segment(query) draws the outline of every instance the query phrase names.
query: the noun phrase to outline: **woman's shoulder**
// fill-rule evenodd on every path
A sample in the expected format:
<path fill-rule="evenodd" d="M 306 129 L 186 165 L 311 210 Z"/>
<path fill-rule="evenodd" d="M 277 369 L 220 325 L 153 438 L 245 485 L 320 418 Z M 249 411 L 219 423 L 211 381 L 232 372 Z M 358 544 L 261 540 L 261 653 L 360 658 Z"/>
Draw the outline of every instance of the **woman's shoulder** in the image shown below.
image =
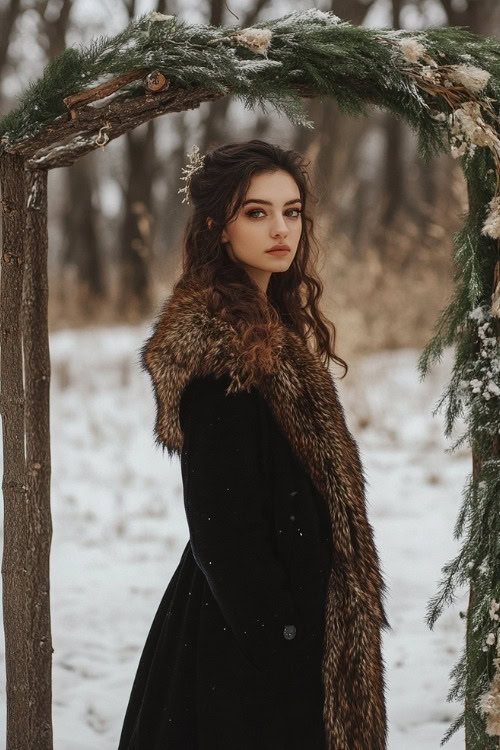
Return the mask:
<path fill-rule="evenodd" d="M 217 375 L 210 373 L 192 377 L 185 386 L 181 395 L 179 407 L 179 416 L 181 425 L 185 423 L 188 414 L 192 413 L 198 416 L 215 414 L 222 417 L 250 417 L 259 413 L 265 406 L 262 396 L 256 386 L 251 386 L 248 390 L 236 391 L 228 391 L 232 381 L 228 373 Z"/>
<path fill-rule="evenodd" d="M 230 378 L 228 374 L 218 375 L 210 373 L 192 376 L 187 382 L 183 388 L 180 401 L 182 407 L 193 399 L 200 398 L 205 398 L 211 396 L 216 397 L 226 393 L 227 388 L 230 384 Z"/>

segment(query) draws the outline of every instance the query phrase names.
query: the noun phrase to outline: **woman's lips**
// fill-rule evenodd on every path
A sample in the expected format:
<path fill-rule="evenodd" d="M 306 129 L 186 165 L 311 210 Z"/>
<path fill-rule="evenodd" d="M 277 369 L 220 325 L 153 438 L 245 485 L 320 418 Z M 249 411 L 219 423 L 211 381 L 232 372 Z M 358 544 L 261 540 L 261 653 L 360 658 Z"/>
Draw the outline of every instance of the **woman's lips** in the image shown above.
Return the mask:
<path fill-rule="evenodd" d="M 290 252 L 290 250 L 286 249 L 279 249 L 275 250 L 265 251 L 269 254 L 280 256 L 284 255 Z"/>

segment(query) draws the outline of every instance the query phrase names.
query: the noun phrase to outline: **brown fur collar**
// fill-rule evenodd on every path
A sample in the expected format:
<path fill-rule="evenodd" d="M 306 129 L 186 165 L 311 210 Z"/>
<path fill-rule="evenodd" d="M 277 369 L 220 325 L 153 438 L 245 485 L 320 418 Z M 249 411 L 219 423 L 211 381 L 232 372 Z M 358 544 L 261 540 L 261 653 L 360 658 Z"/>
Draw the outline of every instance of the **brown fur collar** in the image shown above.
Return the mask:
<path fill-rule="evenodd" d="M 334 562 L 330 577 L 326 604 L 323 673 L 325 693 L 324 716 L 329 750 L 386 750 L 386 723 L 384 666 L 380 645 L 381 629 L 390 629 L 383 603 L 386 591 L 371 527 L 366 515 L 365 480 L 357 446 L 346 424 L 344 412 L 331 374 L 302 338 L 279 323 L 273 332 L 274 369 L 272 373 L 261 372 L 256 383 L 295 452 L 328 504 L 331 520 Z M 248 375 L 238 355 L 238 332 L 218 316 L 209 315 L 204 291 L 175 292 L 167 298 L 155 322 L 153 332 L 141 349 L 141 365 L 151 376 L 157 408 L 154 440 L 172 455 L 181 453 L 183 438 L 179 422 L 179 402 L 184 387 L 195 375 L 228 373 L 232 380 L 227 392 L 243 390 Z"/>

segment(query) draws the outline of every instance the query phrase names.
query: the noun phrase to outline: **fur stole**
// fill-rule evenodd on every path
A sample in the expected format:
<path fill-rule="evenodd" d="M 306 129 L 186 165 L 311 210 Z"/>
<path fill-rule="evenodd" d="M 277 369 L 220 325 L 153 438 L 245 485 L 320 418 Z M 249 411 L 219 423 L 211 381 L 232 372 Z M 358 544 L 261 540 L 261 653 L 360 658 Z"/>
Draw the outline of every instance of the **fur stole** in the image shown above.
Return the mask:
<path fill-rule="evenodd" d="M 324 719 L 328 750 L 385 750 L 387 741 L 384 664 L 381 652 L 381 629 L 391 629 L 384 608 L 386 585 L 381 574 L 372 528 L 366 516 L 365 479 L 356 442 L 348 429 L 332 376 L 319 357 L 312 352 L 303 338 L 279 322 L 273 330 L 275 360 L 272 372 L 262 372 L 256 383 L 296 455 L 306 468 L 330 509 L 334 564 L 330 574 L 325 612 L 325 634 L 323 648 Z M 184 387 L 195 375 L 228 373 L 232 380 L 227 392 L 244 391 L 246 376 L 238 351 L 238 332 L 219 316 L 209 314 L 203 289 L 174 292 L 166 299 L 153 326 L 153 332 L 142 347 L 140 365 L 151 376 L 157 409 L 154 431 L 156 444 L 166 448 L 170 456 L 181 453 L 183 438 L 179 422 L 179 402 Z"/>

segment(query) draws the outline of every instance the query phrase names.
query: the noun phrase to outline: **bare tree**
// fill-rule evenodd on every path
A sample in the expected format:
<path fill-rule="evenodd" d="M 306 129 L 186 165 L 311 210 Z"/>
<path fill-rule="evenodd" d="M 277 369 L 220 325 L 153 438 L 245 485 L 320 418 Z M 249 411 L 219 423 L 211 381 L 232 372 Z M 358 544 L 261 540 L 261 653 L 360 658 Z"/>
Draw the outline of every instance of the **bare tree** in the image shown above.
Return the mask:
<path fill-rule="evenodd" d="M 313 98 L 307 104 L 309 118 L 315 122 L 315 130 L 296 129 L 294 147 L 302 153 L 310 153 L 313 160 L 313 180 L 318 190 L 319 204 L 318 208 L 325 217 L 325 232 L 332 235 L 340 226 L 353 232 L 361 228 L 358 216 L 352 217 L 353 210 L 352 201 L 344 202 L 343 197 L 349 191 L 348 186 L 353 180 L 357 182 L 358 178 L 354 168 L 358 159 L 357 155 L 363 136 L 374 124 L 368 119 L 353 119 L 342 113 L 334 99 L 329 98 L 323 101 Z M 330 10 L 344 20 L 348 20 L 354 25 L 361 25 L 376 0 L 332 0 Z M 335 205 L 335 211 L 331 210 Z"/>
<path fill-rule="evenodd" d="M 403 165 L 405 147 L 404 136 L 407 128 L 400 120 L 391 113 L 384 113 L 383 125 L 385 134 L 385 155 L 383 168 L 381 192 L 382 200 L 379 209 L 379 220 L 378 224 L 383 235 L 386 230 L 397 218 L 400 210 L 407 204 L 405 172 Z M 401 20 L 402 0 L 391 0 L 392 12 L 392 28 L 401 29 Z"/>
<path fill-rule="evenodd" d="M 10 0 L 4 9 L 0 9 L 0 80 L 8 59 L 8 51 L 14 26 L 18 18 L 22 13 L 24 9 L 21 8 L 21 0 Z"/>
<path fill-rule="evenodd" d="M 231 97 L 226 97 L 209 103 L 205 106 L 205 116 L 202 124 L 203 130 L 203 139 L 201 147 L 202 152 L 218 145 L 225 139 L 228 125 L 227 118 L 227 112 L 231 102 Z M 270 0 L 256 0 L 246 11 L 241 20 L 231 11 L 236 25 L 243 27 L 248 27 L 256 23 L 262 10 L 268 5 Z M 211 0 L 209 17 L 207 22 L 213 25 L 219 25 L 230 23 L 224 10 L 227 8 L 225 0 Z"/>
<path fill-rule="evenodd" d="M 117 305 L 117 309 L 120 319 L 131 319 L 136 315 L 142 317 L 149 312 L 151 304 L 150 293 L 150 264 L 152 248 L 152 198 L 154 179 L 157 169 L 155 134 L 156 123 L 152 120 L 125 134 L 125 142 L 126 182 L 124 192 L 124 211 L 120 231 L 119 254 L 119 271 L 120 279 Z"/>
<path fill-rule="evenodd" d="M 151 283 L 150 274 L 154 233 L 153 192 L 155 179 L 160 170 L 156 144 L 156 121 L 149 121 L 142 126 L 126 133 L 124 158 L 125 162 L 125 182 L 123 190 L 123 216 L 119 233 L 120 239 L 118 256 L 119 260 L 119 286 L 117 304 L 117 312 L 121 319 L 130 319 L 141 318 L 151 310 Z M 136 0 L 122 0 L 128 16 L 131 20 L 136 14 Z M 162 13 L 175 12 L 165 0 L 157 0 L 156 11 Z"/>
<path fill-rule="evenodd" d="M 66 169 L 60 178 L 65 182 L 63 211 L 64 243 L 59 271 L 59 293 L 64 306 L 66 293 L 75 294 L 75 280 L 83 307 L 82 312 L 88 320 L 92 312 L 94 299 L 105 297 L 104 270 L 102 244 L 97 226 L 98 213 L 94 202 L 93 156 L 83 160 L 78 160 L 73 169 Z M 62 0 L 55 13 L 55 5 L 47 0 L 37 0 L 35 7 L 37 13 L 39 32 L 38 36 L 49 60 L 61 53 L 66 47 L 66 40 L 74 0 Z"/>
<path fill-rule="evenodd" d="M 61 282 L 59 292 L 63 300 L 66 295 L 73 295 L 75 291 L 72 285 L 66 290 L 63 276 L 66 269 L 71 268 L 77 271 L 69 278 L 76 278 L 81 291 L 80 298 L 81 311 L 87 320 L 92 315 L 92 301 L 99 297 L 104 299 L 105 291 L 103 279 L 104 265 L 101 251 L 102 245 L 96 223 L 96 210 L 93 204 L 93 196 L 97 189 L 95 176 L 94 159 L 96 155 L 92 153 L 75 163 L 71 169 L 65 169 L 62 177 L 66 184 L 64 212 L 62 218 L 63 235 L 65 239 L 60 268 Z"/>
<path fill-rule="evenodd" d="M 498 0 L 463 0 L 463 2 L 458 4 L 453 2 L 453 0 L 440 0 L 442 6 L 446 14 L 449 26 L 468 26 L 473 33 L 484 35 L 491 35 L 492 29 L 492 22 L 498 15 Z"/>

